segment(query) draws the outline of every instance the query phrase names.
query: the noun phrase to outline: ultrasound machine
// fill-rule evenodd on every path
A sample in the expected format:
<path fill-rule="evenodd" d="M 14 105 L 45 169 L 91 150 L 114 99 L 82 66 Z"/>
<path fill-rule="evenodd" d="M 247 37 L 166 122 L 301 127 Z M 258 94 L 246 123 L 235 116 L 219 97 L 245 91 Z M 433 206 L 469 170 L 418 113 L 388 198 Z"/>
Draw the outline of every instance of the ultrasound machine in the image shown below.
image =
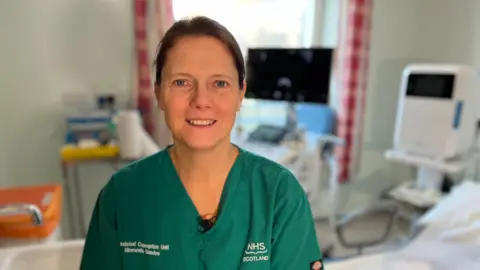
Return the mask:
<path fill-rule="evenodd" d="M 336 168 L 333 156 L 333 147 L 342 144 L 342 140 L 334 135 L 336 118 L 334 110 L 328 106 L 333 49 L 329 48 L 253 48 L 248 50 L 246 79 L 247 87 L 245 103 L 255 107 L 260 106 L 270 106 L 283 108 L 272 116 L 262 117 L 261 112 L 257 115 L 245 116 L 240 113 L 239 122 L 232 136 L 232 141 L 241 147 L 257 154 L 278 162 L 290 169 L 297 177 L 309 196 L 309 200 L 314 200 L 319 194 L 322 163 L 327 165 L 331 176 L 328 182 L 336 181 Z M 255 128 L 249 132 L 240 132 L 242 124 L 249 121 L 255 123 Z M 280 123 L 271 119 L 279 119 L 279 113 L 284 120 Z"/>

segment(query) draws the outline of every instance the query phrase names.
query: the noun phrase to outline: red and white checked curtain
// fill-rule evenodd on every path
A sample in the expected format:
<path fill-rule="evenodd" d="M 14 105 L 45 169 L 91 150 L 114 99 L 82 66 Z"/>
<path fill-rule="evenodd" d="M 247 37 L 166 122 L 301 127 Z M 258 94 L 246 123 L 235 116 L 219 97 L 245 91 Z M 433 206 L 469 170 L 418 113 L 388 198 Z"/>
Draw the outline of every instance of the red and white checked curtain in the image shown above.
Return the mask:
<path fill-rule="evenodd" d="M 356 173 L 359 161 L 358 162 L 362 141 L 362 130 L 364 122 L 366 94 L 368 75 L 368 66 L 371 24 L 372 18 L 373 0 L 346 0 L 343 14 L 344 16 L 340 25 L 339 43 L 337 53 L 337 57 L 339 72 L 339 80 L 340 102 L 338 112 L 337 133 L 345 141 L 345 145 L 336 149 L 336 157 L 339 167 L 338 174 L 338 179 L 340 183 L 348 182 Z"/>
<path fill-rule="evenodd" d="M 133 101 L 141 113 L 145 129 L 154 138 L 159 124 L 156 118 L 156 105 L 153 87 L 153 73 L 152 66 L 159 40 L 174 21 L 173 16 L 172 4 L 171 0 L 133 0 L 135 16 L 134 22 L 135 40 L 135 58 L 136 64 L 134 70 L 134 82 Z M 163 125 L 160 129 L 167 129 Z"/>

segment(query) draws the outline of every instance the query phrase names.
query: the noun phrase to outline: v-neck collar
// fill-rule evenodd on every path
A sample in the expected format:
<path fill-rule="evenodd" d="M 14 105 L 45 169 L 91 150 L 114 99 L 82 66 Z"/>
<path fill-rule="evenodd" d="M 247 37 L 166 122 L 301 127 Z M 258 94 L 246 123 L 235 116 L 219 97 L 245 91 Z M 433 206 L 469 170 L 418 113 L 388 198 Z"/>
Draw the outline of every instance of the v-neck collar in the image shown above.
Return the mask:
<path fill-rule="evenodd" d="M 243 160 L 246 152 L 236 145 L 234 145 L 238 150 L 239 152 L 227 176 L 221 195 L 220 201 L 218 207 L 215 225 L 209 230 L 202 235 L 207 235 L 213 233 L 217 227 L 221 227 L 223 222 L 228 216 L 228 207 L 242 178 L 241 176 L 243 169 Z M 171 184 L 176 186 L 175 190 L 179 191 L 177 195 L 180 196 L 179 200 L 180 204 L 179 207 L 185 207 L 179 211 L 186 211 L 182 215 L 186 220 L 186 222 L 193 222 L 192 227 L 197 233 L 201 216 L 193 201 L 181 180 L 168 150 L 174 145 L 170 145 L 164 149 L 167 161 L 168 175 L 172 175 Z"/>

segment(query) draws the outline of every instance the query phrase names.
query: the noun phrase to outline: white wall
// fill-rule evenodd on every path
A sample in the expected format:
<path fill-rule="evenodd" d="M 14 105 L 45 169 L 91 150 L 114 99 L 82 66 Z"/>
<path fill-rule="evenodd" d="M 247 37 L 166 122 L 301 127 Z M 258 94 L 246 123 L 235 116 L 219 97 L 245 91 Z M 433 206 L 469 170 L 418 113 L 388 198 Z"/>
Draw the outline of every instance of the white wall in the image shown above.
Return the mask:
<path fill-rule="evenodd" d="M 62 104 L 62 94 L 67 91 L 77 92 L 116 93 L 122 105 L 128 100 L 131 91 L 133 59 L 132 1 L 128 0 L 105 1 L 99 0 L 46 0 L 42 1 L 16 0 L 14 1 L 0 1 L 0 143 L 0 187 L 6 186 L 51 183 L 61 183 L 59 150 L 64 140 L 64 108 Z M 82 189 L 87 193 L 85 210 L 89 216 L 98 189 L 107 181 L 112 171 L 109 166 L 90 166 L 81 170 L 82 180 Z"/>

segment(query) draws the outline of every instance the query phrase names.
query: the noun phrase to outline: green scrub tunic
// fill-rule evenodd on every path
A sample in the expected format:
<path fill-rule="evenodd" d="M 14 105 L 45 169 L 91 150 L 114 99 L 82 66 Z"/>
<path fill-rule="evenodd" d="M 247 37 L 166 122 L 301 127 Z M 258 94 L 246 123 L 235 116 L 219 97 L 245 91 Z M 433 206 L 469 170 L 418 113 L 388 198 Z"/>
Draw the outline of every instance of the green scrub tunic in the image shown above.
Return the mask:
<path fill-rule="evenodd" d="M 297 180 L 287 169 L 271 161 L 241 149 L 226 181 L 219 208 L 219 214 L 215 224 L 211 229 L 205 232 L 199 224 L 199 214 L 179 178 L 166 149 L 154 155 L 120 169 L 102 190 L 97 200 L 87 235 L 80 270 L 144 270 L 149 269 L 180 270 L 286 270 L 323 269 L 321 263 L 322 256 L 317 240 L 313 218 L 307 197 Z"/>

